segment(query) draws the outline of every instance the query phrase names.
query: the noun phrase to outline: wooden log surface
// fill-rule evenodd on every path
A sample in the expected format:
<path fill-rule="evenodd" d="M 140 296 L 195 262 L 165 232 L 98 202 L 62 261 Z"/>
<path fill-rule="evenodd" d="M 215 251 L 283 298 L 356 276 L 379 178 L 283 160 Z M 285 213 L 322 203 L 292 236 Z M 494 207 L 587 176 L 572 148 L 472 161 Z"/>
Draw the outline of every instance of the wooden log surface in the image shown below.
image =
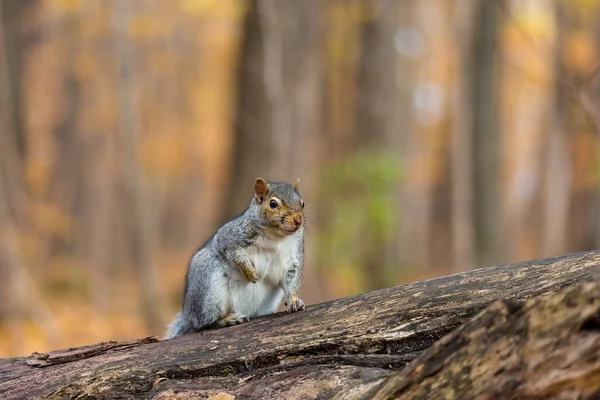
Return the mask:
<path fill-rule="evenodd" d="M 504 334 L 509 345 L 512 337 L 539 340 L 514 331 L 517 316 L 529 311 L 524 301 L 587 282 L 600 281 L 600 252 L 594 251 L 497 267 L 486 268 L 382 290 L 310 306 L 305 311 L 292 314 L 280 313 L 260 318 L 238 326 L 206 331 L 167 341 L 157 341 L 151 338 L 119 343 L 107 343 L 28 357 L 0 360 L 0 399 L 38 398 L 148 398 L 152 399 L 203 398 L 226 393 L 240 399 L 284 398 L 386 398 L 419 393 L 418 385 L 436 385 L 426 379 L 447 376 L 460 382 L 464 374 L 445 372 L 446 364 L 438 365 L 427 374 L 418 367 L 434 360 L 448 360 L 448 365 L 463 365 L 470 370 L 471 389 L 477 383 L 472 363 L 486 340 L 500 340 Z M 469 325 L 485 319 L 488 314 L 490 334 L 479 335 L 480 342 L 467 340 L 479 328 Z M 549 317 L 536 323 L 547 324 L 549 337 L 558 327 Z M 592 301 L 596 291 L 587 288 L 586 301 Z M 504 300 L 472 318 L 498 299 Z M 532 310 L 523 319 L 531 322 Z M 449 340 L 458 342 L 450 346 L 442 344 Z M 582 302 L 574 307 L 583 313 Z M 593 315 L 593 307 L 584 309 Z M 405 368 L 406 363 L 421 356 Z"/>
<path fill-rule="evenodd" d="M 600 398 L 600 280 L 566 289 L 554 295 L 537 298 L 524 305 L 504 300 L 500 300 L 487 308 L 480 314 L 437 342 L 400 372 L 385 379 L 377 390 L 363 392 L 361 397 L 371 399 L 395 399 L 442 398 L 465 399 L 576 399 L 580 400 Z"/>

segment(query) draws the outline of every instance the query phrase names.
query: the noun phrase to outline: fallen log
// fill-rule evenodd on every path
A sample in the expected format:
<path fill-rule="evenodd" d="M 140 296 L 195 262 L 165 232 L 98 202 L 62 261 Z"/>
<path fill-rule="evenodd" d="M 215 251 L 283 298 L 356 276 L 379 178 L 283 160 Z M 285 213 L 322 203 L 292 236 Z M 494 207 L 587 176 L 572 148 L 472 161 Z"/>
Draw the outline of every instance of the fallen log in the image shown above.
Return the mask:
<path fill-rule="evenodd" d="M 528 312 L 522 319 L 529 321 L 536 312 L 523 302 L 537 297 L 554 294 L 566 288 L 588 282 L 600 281 L 600 252 L 594 251 L 497 267 L 486 268 L 382 290 L 310 306 L 305 311 L 292 314 L 280 313 L 260 318 L 238 326 L 206 331 L 167 341 L 148 338 L 137 341 L 107 343 L 45 354 L 36 353 L 29 357 L 0 360 L 0 399 L 34 398 L 120 398 L 124 399 L 145 398 L 165 399 L 184 398 L 203 398 L 226 393 L 239 399 L 284 398 L 394 398 L 398 396 L 418 397 L 419 388 L 437 388 L 437 381 L 460 387 L 470 371 L 465 393 L 475 393 L 486 382 L 478 380 L 475 365 L 498 362 L 492 357 L 478 357 L 486 346 L 485 340 L 510 342 L 524 334 L 514 328 L 519 315 Z M 572 313 L 593 313 L 593 309 L 584 305 L 585 301 L 594 302 L 595 291 L 587 288 L 582 303 L 575 303 Z M 552 338 L 560 334 L 553 329 L 564 329 L 550 319 L 541 319 L 537 324 L 547 327 L 546 337 Z M 481 314 L 476 315 L 498 299 L 504 302 L 495 304 Z M 536 336 L 524 336 L 527 341 L 543 340 Z M 461 362 L 465 373 L 452 369 Z M 480 332 L 479 342 L 472 338 L 473 332 Z M 488 333 L 484 330 L 481 320 L 488 321 Z M 541 307 L 551 307 L 550 303 L 534 303 Z M 526 373 L 520 386 L 528 383 Z M 549 350 L 540 344 L 538 350 Z M 454 398 L 471 398 L 466 395 Z"/>
<path fill-rule="evenodd" d="M 379 388 L 360 397 L 371 399 L 414 399 L 418 398 L 491 399 L 600 399 L 600 280 L 593 282 L 573 287 L 551 296 L 536 299 L 525 305 L 501 300 L 485 309 L 482 313 L 437 342 L 398 374 L 393 375 L 383 381 Z"/>

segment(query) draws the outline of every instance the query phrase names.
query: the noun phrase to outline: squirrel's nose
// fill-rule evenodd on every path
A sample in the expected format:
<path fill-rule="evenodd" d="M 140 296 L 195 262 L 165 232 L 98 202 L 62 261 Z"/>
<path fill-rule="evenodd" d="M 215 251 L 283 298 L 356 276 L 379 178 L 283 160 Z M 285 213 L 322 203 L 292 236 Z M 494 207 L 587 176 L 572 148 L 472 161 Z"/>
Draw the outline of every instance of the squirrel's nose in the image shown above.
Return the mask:
<path fill-rule="evenodd" d="M 303 218 L 301 214 L 296 214 L 293 218 L 294 221 L 297 226 L 300 226 L 302 224 L 303 220 Z"/>

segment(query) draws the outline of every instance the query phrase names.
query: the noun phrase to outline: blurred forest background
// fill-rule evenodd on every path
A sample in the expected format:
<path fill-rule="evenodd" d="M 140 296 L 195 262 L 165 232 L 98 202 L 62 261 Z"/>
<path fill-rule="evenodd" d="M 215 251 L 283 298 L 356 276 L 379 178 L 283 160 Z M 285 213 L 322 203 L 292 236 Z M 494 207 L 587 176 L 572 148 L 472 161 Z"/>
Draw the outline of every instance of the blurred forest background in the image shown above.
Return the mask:
<path fill-rule="evenodd" d="M 302 297 L 308 304 L 474 268 L 600 248 L 600 0 L 89 0 L 0 0 L 0 357 L 146 335 L 161 335 L 180 305 L 189 255 L 223 222 L 242 211 L 251 199 L 255 177 L 291 181 L 299 178 L 310 221 Z"/>

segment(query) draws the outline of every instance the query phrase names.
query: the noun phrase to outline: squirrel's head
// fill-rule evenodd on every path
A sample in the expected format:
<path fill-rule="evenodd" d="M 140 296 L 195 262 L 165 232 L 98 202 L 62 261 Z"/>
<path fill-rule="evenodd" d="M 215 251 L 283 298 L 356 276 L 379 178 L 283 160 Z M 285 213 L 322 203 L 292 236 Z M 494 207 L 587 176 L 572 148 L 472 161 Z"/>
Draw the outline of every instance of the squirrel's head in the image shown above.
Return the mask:
<path fill-rule="evenodd" d="M 255 182 L 255 193 L 254 200 L 258 206 L 258 213 L 264 226 L 276 230 L 280 233 L 288 234 L 292 234 L 298 231 L 304 225 L 304 202 L 301 197 L 299 191 L 299 179 L 292 185 L 286 183 L 274 182 L 268 182 L 258 177 Z"/>

